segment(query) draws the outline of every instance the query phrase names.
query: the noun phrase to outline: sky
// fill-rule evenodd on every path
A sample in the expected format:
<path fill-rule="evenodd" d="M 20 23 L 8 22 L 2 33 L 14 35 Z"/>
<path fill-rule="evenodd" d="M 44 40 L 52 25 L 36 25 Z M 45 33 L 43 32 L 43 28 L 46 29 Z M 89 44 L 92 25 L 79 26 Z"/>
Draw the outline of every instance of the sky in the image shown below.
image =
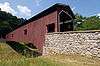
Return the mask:
<path fill-rule="evenodd" d="M 62 3 L 70 6 L 74 13 L 78 13 L 84 16 L 88 16 L 86 17 L 96 15 L 100 16 L 100 1 L 98 0 L 0 0 L 0 7 L 2 11 L 5 11 L 11 13 L 11 14 L 16 16 L 20 18 L 24 18 L 28 19 L 32 17 L 46 9 L 53 5 L 53 4 L 58 3 Z"/>

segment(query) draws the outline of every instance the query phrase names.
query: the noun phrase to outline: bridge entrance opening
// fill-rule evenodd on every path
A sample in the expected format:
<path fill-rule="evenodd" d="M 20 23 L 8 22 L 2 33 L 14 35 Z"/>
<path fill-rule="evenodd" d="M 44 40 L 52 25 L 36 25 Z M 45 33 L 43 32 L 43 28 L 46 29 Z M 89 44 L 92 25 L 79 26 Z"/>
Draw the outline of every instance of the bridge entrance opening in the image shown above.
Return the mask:
<path fill-rule="evenodd" d="M 70 15 L 63 11 L 59 14 L 60 18 L 60 23 L 59 24 L 60 28 L 60 32 L 71 31 L 73 30 L 73 20 Z"/>

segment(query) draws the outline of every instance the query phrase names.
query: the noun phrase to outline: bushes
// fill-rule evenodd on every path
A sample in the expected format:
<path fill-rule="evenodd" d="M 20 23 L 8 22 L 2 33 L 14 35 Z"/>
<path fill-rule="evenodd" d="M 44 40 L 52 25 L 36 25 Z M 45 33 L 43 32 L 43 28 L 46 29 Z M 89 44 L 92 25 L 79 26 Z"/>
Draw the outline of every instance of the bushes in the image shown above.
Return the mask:
<path fill-rule="evenodd" d="M 100 30 L 100 18 L 97 16 L 85 17 L 84 17 L 80 15 L 76 15 L 76 22 L 75 20 L 76 24 L 75 22 L 76 27 L 75 30 Z"/>
<path fill-rule="evenodd" d="M 10 41 L 5 42 L 10 46 L 17 52 L 27 57 L 36 57 L 41 55 L 41 53 L 37 52 L 39 51 L 31 50 L 29 47 L 28 48 L 26 44 L 22 44 L 18 42 Z M 34 48 L 33 47 L 33 49 L 34 49 Z"/>

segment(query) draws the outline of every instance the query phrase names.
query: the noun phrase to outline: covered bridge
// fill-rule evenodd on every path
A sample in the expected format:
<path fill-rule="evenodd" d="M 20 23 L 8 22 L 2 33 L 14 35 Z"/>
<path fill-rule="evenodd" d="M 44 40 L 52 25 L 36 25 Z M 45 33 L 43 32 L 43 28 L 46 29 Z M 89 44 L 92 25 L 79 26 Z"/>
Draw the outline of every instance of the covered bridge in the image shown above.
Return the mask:
<path fill-rule="evenodd" d="M 51 32 L 60 32 L 69 31 L 73 31 L 73 22 L 74 18 L 75 18 L 73 13 L 71 9 L 68 5 L 57 3 L 59 4 L 56 4 L 47 9 L 42 12 L 31 18 L 21 25 L 15 30 L 6 35 L 7 42 L 8 41 L 14 41 L 19 42 L 32 43 L 35 47 L 36 45 L 37 50 L 38 48 L 41 53 L 43 49 L 43 45 L 45 40 L 45 34 Z"/>

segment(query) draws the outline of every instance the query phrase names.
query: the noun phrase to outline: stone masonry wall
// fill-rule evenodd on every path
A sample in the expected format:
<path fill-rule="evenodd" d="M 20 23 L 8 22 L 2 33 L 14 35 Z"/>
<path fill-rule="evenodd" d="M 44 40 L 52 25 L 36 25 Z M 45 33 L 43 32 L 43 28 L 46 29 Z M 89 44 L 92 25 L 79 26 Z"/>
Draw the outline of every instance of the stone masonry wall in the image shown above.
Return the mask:
<path fill-rule="evenodd" d="M 50 33 L 46 34 L 45 39 L 45 43 L 43 47 L 43 55 L 54 54 L 71 54 L 71 53 L 84 55 L 91 56 L 95 56 L 100 58 L 100 31 L 77 31 L 79 32 L 75 31 L 71 31 L 73 32 L 64 32 L 54 33 Z"/>

